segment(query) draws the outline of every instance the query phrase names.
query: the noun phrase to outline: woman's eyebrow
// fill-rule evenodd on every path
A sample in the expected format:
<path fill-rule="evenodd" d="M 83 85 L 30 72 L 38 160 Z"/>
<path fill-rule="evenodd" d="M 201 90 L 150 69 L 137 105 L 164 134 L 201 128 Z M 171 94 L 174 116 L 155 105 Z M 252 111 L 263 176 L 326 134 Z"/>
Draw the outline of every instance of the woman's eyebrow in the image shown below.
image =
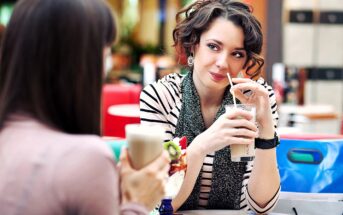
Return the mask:
<path fill-rule="evenodd" d="M 223 46 L 223 44 L 220 40 L 214 39 L 207 39 L 204 41 L 209 42 L 213 42 L 211 41 L 215 42 L 220 45 Z M 245 48 L 243 47 L 238 47 L 233 49 L 238 50 L 246 51 L 245 50 Z"/>
<path fill-rule="evenodd" d="M 219 44 L 219 45 L 223 45 L 224 44 L 220 41 L 216 39 L 208 39 L 204 41 L 208 42 L 213 41 Z"/>

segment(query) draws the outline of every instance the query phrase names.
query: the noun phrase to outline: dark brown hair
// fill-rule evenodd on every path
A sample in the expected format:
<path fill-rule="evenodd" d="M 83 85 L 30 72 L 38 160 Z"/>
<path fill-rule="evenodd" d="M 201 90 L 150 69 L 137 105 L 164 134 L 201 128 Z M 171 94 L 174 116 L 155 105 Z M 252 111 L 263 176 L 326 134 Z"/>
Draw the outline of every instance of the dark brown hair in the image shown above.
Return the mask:
<path fill-rule="evenodd" d="M 211 23 L 217 18 L 221 17 L 231 21 L 237 26 L 242 28 L 244 35 L 244 45 L 247 55 L 247 60 L 244 66 L 246 69 L 247 74 L 253 78 L 259 75 L 264 64 L 264 60 L 260 55 L 263 42 L 263 37 L 261 29 L 261 25 L 257 19 L 252 14 L 251 7 L 244 3 L 228 0 L 199 0 L 179 11 L 176 16 L 177 24 L 173 32 L 174 45 L 178 51 L 184 52 L 188 57 L 191 53 L 193 47 L 200 42 L 200 37 L 203 32 L 207 31 Z M 255 66 L 257 67 L 255 71 L 251 71 Z"/>
<path fill-rule="evenodd" d="M 5 26 L 1 24 L 0 25 L 0 48 L 1 46 L 2 38 L 5 31 Z"/>
<path fill-rule="evenodd" d="M 100 134 L 100 106 L 103 77 L 103 49 L 112 43 L 115 38 L 116 29 L 112 13 L 103 0 L 21 0 L 16 5 L 4 35 L 0 57 L 0 128 L 2 128 L 9 115 L 15 113 L 22 113 L 27 114 L 50 126 L 54 127 L 62 131 L 75 134 L 79 133 Z"/>

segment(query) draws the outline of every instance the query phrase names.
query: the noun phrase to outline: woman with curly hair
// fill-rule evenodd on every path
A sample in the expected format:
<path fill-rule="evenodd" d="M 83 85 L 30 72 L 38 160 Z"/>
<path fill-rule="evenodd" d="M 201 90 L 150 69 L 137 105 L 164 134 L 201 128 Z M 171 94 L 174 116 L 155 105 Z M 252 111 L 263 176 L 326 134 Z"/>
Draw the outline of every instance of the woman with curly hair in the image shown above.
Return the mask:
<path fill-rule="evenodd" d="M 141 92 L 141 122 L 147 124 L 157 124 L 165 128 L 165 142 L 177 137 L 186 136 L 188 140 L 187 155 L 187 161 L 188 167 L 181 190 L 173 200 L 174 209 L 180 209 L 184 210 L 201 208 L 218 209 L 253 210 L 258 213 L 266 213 L 272 210 L 278 199 L 280 188 L 280 177 L 278 171 L 276 159 L 276 147 L 279 142 L 276 133 L 276 126 L 278 118 L 275 97 L 272 89 L 260 76 L 261 70 L 265 60 L 260 56 L 263 39 L 260 22 L 253 16 L 249 6 L 240 2 L 228 0 L 197 1 L 179 12 L 177 16 L 177 25 L 173 32 L 174 45 L 179 52 L 187 55 L 187 62 L 189 71 L 187 75 L 171 74 L 148 86 Z M 253 144 L 255 141 L 255 157 L 253 161 L 239 162 L 231 162 L 230 145 L 235 144 Z M 252 115 L 244 111 L 237 110 L 230 113 L 225 113 L 225 106 L 234 103 L 230 91 L 235 93 L 239 103 L 248 104 L 254 104 L 256 108 L 256 124 L 251 122 Z M 227 74 L 233 78 L 234 86 L 230 85 Z"/>

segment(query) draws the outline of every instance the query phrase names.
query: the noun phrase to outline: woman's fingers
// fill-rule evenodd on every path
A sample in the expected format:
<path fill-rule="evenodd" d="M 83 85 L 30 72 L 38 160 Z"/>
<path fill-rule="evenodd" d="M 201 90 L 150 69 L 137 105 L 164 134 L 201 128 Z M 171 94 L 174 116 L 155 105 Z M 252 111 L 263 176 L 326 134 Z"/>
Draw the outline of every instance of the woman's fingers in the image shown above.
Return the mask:
<path fill-rule="evenodd" d="M 164 150 L 163 150 L 160 156 L 147 166 L 147 168 L 150 168 L 154 170 L 161 171 L 165 171 L 163 170 L 169 167 L 169 165 L 170 161 L 168 153 Z"/>
<path fill-rule="evenodd" d="M 120 159 L 120 162 L 125 159 L 125 158 L 127 155 L 127 149 L 123 147 L 124 148 L 121 148 L 120 156 L 119 161 Z"/>
<path fill-rule="evenodd" d="M 260 91 L 262 89 L 258 88 L 261 86 L 257 83 L 253 82 L 248 82 L 246 83 L 242 83 L 234 85 L 230 90 L 232 93 L 232 91 L 236 94 L 240 93 L 239 92 L 245 95 L 251 96 L 251 94 L 255 93 Z M 246 93 L 249 91 L 251 91 L 251 93 Z"/>
<path fill-rule="evenodd" d="M 235 133 L 232 135 L 236 137 L 249 138 L 256 138 L 258 137 L 258 133 L 257 131 L 253 131 L 245 128 L 237 128 L 239 129 L 235 129 Z"/>
<path fill-rule="evenodd" d="M 120 157 L 119 165 L 121 168 L 125 168 L 126 170 L 130 170 L 132 169 L 130 164 L 127 148 L 124 148 L 124 146 L 121 150 Z"/>
<path fill-rule="evenodd" d="M 246 128 L 248 129 L 256 132 L 258 130 L 256 125 L 255 122 L 250 121 L 245 119 L 235 119 L 233 120 L 227 120 L 224 125 L 225 127 L 238 128 Z"/>
<path fill-rule="evenodd" d="M 232 78 L 232 82 L 237 84 L 240 83 L 254 82 L 254 81 L 248 78 Z"/>
<path fill-rule="evenodd" d="M 249 96 L 248 96 L 244 94 L 243 93 L 240 89 L 236 88 L 232 89 L 231 88 L 231 93 L 234 93 L 236 98 L 244 104 L 248 103 L 249 100 Z"/>
<path fill-rule="evenodd" d="M 231 88 L 231 92 L 232 90 L 237 96 L 242 94 L 246 96 L 250 97 L 255 94 L 262 95 L 267 95 L 268 93 L 266 89 L 261 85 L 254 81 L 251 80 L 249 81 L 238 83 Z M 243 94 L 247 92 L 247 91 L 251 91 L 251 93 L 249 94 Z"/>
<path fill-rule="evenodd" d="M 226 114 L 225 112 L 224 118 L 231 119 L 231 120 L 241 118 L 248 120 L 252 120 L 254 116 L 253 115 L 251 112 L 245 110 L 239 109 L 230 109 Z"/>
<path fill-rule="evenodd" d="M 232 143 L 230 144 L 253 144 L 254 142 L 254 138 L 250 138 L 236 137 L 232 137 L 230 142 Z"/>
<path fill-rule="evenodd" d="M 223 118 L 223 123 L 222 125 L 225 130 L 226 128 L 227 135 L 234 136 L 240 136 L 250 138 L 256 138 L 258 135 L 258 129 L 254 121 L 251 121 L 252 117 L 253 117 L 252 114 L 246 111 L 237 109 L 231 113 L 226 113 Z"/>
<path fill-rule="evenodd" d="M 248 128 L 244 127 L 233 127 L 231 128 L 227 128 L 222 134 L 223 137 L 239 137 L 251 139 L 252 138 L 257 138 L 258 136 L 258 131 L 252 130 Z"/>
<path fill-rule="evenodd" d="M 165 194 L 165 188 L 168 176 L 169 164 L 169 157 L 167 152 L 163 151 L 159 157 L 158 157 L 152 162 L 146 166 L 139 170 L 132 169 L 129 162 L 127 150 L 122 150 L 120 159 L 122 167 L 121 168 L 121 182 L 123 201 L 129 201 L 136 202 L 140 203 L 144 205 L 150 210 L 156 205 Z"/>

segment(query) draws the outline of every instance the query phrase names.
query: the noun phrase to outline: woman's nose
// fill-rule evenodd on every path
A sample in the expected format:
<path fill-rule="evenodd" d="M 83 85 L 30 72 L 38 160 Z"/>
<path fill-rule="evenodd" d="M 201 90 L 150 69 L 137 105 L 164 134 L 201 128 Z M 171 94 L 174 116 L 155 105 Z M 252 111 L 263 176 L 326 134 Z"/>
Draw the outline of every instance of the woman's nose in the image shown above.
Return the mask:
<path fill-rule="evenodd" d="M 216 65 L 217 67 L 221 69 L 225 69 L 228 68 L 228 58 L 226 53 L 221 53 L 221 54 L 217 56 Z"/>

